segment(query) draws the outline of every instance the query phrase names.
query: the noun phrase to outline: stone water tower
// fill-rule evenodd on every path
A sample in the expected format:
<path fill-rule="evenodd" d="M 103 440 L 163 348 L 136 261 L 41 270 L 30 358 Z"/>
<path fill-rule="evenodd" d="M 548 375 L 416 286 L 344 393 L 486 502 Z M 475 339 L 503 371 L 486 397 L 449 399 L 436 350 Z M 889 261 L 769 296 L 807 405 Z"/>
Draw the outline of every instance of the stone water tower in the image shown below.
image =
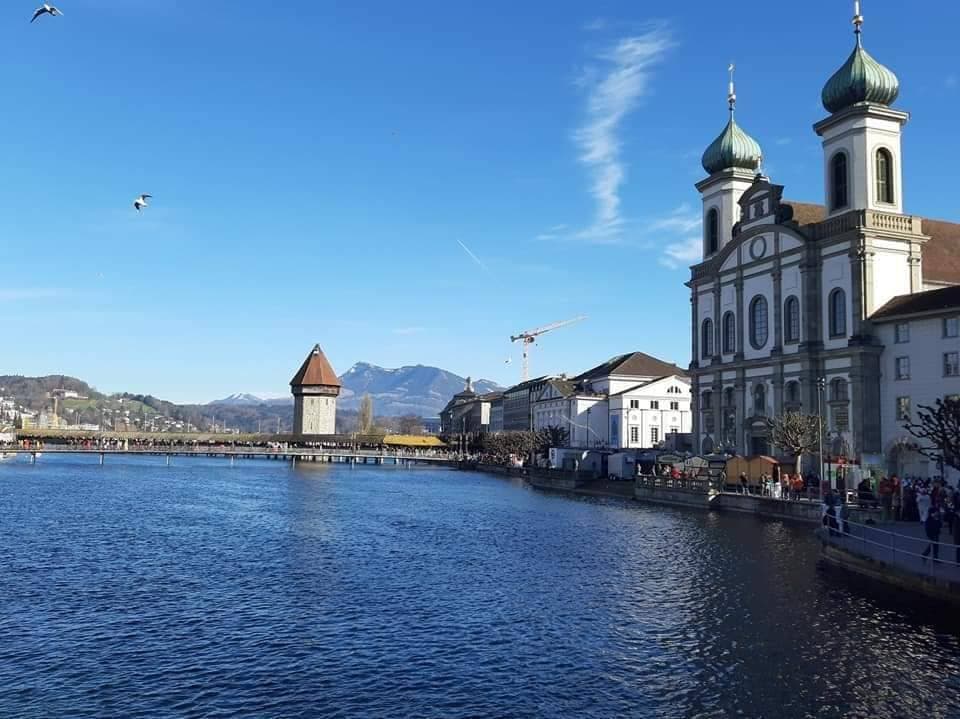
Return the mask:
<path fill-rule="evenodd" d="M 295 402 L 293 431 L 295 435 L 335 435 L 336 403 L 341 390 L 341 383 L 319 345 L 316 345 L 290 383 Z"/>

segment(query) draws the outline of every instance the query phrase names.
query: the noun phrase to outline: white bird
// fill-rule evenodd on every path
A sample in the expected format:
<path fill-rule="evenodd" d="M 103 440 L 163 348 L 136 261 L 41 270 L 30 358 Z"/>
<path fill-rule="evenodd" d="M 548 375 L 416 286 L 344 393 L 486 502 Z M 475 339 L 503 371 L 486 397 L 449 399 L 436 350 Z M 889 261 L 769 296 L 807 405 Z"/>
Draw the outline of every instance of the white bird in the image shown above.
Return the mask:
<path fill-rule="evenodd" d="M 148 199 L 152 199 L 152 195 L 148 194 L 141 194 L 134 202 L 133 204 L 136 210 L 139 212 L 144 208 L 148 207 Z"/>
<path fill-rule="evenodd" d="M 35 10 L 35 12 L 31 20 L 32 24 L 39 16 L 46 14 L 53 16 L 62 16 L 63 14 L 58 8 L 45 2 L 42 6 Z"/>

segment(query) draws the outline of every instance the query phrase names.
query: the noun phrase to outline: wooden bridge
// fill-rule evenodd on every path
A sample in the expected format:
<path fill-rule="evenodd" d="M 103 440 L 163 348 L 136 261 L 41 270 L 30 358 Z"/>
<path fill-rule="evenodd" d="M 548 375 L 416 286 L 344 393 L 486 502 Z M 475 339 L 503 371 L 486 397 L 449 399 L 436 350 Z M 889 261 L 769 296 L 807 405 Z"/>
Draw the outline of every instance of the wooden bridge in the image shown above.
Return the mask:
<path fill-rule="evenodd" d="M 233 462 L 237 459 L 263 459 L 289 461 L 294 465 L 298 462 L 349 464 L 395 465 L 399 466 L 422 465 L 458 466 L 459 462 L 455 456 L 446 454 L 388 450 L 374 451 L 355 450 L 347 448 L 298 448 L 282 449 L 255 447 L 145 447 L 126 448 L 44 446 L 26 448 L 20 447 L 0 448 L 0 456 L 28 455 L 32 464 L 49 455 L 81 455 L 98 456 L 100 464 L 104 464 L 106 456 L 163 456 L 169 466 L 171 457 L 205 457 L 228 458 Z"/>

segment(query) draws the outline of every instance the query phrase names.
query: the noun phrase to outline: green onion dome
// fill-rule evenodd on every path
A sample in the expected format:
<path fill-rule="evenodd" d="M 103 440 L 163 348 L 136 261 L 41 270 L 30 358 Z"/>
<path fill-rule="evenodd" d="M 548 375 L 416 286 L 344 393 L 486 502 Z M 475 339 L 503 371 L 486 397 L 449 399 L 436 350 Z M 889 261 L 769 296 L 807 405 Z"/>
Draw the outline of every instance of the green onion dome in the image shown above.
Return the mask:
<path fill-rule="evenodd" d="M 702 164 L 706 172 L 711 175 L 717 172 L 727 169 L 742 169 L 754 171 L 760 166 L 762 152 L 759 144 L 739 127 L 731 114 L 731 118 L 724 130 L 707 149 L 702 158 Z"/>
<path fill-rule="evenodd" d="M 889 106 L 896 100 L 899 94 L 899 80 L 893 72 L 878 62 L 863 48 L 858 36 L 857 46 L 844 64 L 829 80 L 822 91 L 822 103 L 829 112 L 835 113 L 860 102 L 869 102 Z"/>

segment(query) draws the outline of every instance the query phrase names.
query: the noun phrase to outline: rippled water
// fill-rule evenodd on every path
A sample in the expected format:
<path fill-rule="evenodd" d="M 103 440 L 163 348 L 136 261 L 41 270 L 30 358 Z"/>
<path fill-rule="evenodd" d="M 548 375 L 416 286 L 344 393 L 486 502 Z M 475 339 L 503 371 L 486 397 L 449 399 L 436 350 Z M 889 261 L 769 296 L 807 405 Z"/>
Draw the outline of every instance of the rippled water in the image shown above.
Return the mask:
<path fill-rule="evenodd" d="M 503 479 L 445 470 L 298 466 L 262 461 L 177 460 L 169 469 L 159 459 L 109 458 L 103 468 L 86 458 L 43 457 L 38 465 L 0 464 L 0 717 L 763 717 L 947 717 L 960 715 L 960 643 L 931 610 L 911 610 L 815 568 L 816 547 L 808 529 L 746 518 L 547 495 Z"/>

